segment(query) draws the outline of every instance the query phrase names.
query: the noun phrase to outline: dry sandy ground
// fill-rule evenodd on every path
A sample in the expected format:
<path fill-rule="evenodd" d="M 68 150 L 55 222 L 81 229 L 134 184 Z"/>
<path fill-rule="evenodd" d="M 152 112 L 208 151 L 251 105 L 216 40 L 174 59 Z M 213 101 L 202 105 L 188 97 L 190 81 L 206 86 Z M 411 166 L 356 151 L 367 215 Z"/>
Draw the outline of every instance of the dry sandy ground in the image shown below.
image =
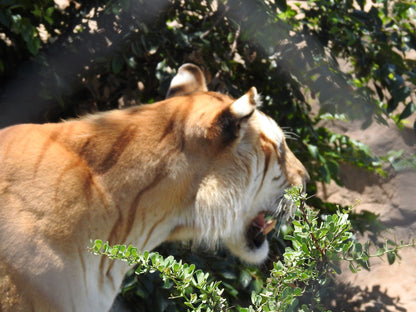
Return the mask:
<path fill-rule="evenodd" d="M 360 211 L 367 210 L 379 214 L 379 219 L 388 229 L 382 237 L 408 242 L 416 238 L 416 172 L 409 170 L 397 172 L 389 168 L 389 177 L 384 179 L 346 165 L 341 172 L 343 181 L 346 188 L 342 189 L 333 184 L 325 187 L 325 196 L 329 201 L 347 205 L 354 203 L 355 199 L 361 199 L 360 205 L 355 210 Z M 370 261 L 371 271 L 363 270 L 357 274 L 351 273 L 347 266 L 343 266 L 343 272 L 337 279 L 339 285 L 338 296 L 334 301 L 337 311 L 416 311 L 416 248 L 405 248 L 398 253 L 403 259 L 390 266 L 386 259 L 380 260 L 376 258 Z M 369 145 L 373 152 L 377 155 L 384 155 L 390 150 L 403 150 L 409 155 L 414 155 L 416 151 L 416 137 L 411 126 L 400 132 L 393 123 L 389 128 L 375 123 L 365 130 L 360 129 L 360 124 L 356 122 L 345 123 L 339 122 L 325 125 L 339 133 L 345 133 L 351 137 Z M 368 241 L 369 237 L 359 237 L 360 241 L 364 242 Z M 324 194 L 324 188 L 319 191 Z"/>

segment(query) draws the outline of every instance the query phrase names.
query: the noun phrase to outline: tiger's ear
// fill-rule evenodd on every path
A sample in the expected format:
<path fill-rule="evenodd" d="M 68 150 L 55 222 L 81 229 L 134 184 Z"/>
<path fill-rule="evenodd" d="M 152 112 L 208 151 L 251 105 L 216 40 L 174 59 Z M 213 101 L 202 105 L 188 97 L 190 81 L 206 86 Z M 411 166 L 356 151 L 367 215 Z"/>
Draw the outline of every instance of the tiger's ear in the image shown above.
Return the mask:
<path fill-rule="evenodd" d="M 188 63 L 183 65 L 179 68 L 177 73 L 172 80 L 169 89 L 167 93 L 166 98 L 187 94 L 199 91 L 208 91 L 204 75 L 199 67 L 193 64 Z"/>
<path fill-rule="evenodd" d="M 247 122 L 253 114 L 255 110 L 259 103 L 259 96 L 255 87 L 252 87 L 248 92 L 241 97 L 235 101 L 225 110 L 220 114 L 217 123 L 221 129 L 222 137 L 224 142 L 230 142 L 238 138 L 243 136 Z"/>
<path fill-rule="evenodd" d="M 246 119 L 251 116 L 259 103 L 259 96 L 255 87 L 251 87 L 249 91 L 241 97 L 234 102 L 230 107 L 230 110 L 234 117 L 240 119 Z"/>

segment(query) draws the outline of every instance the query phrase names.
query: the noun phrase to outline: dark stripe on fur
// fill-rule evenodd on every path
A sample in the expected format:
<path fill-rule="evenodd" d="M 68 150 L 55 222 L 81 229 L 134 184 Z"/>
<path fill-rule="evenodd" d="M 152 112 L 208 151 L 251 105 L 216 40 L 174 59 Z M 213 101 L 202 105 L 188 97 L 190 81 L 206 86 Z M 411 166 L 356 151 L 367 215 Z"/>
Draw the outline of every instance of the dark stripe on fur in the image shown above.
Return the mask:
<path fill-rule="evenodd" d="M 167 215 L 167 211 L 165 211 L 164 215 L 156 222 L 153 225 L 148 233 L 144 242 L 142 246 L 143 248 L 147 244 L 153 232 L 158 225 L 166 219 Z"/>
<path fill-rule="evenodd" d="M 123 152 L 134 138 L 136 131 L 136 125 L 130 125 L 126 127 L 116 139 L 112 146 L 111 150 L 107 154 L 102 162 L 96 167 L 92 166 L 97 174 L 104 174 L 114 166 L 118 161 Z"/>
<path fill-rule="evenodd" d="M 160 141 L 164 140 L 168 135 L 173 133 L 175 123 L 177 116 L 177 111 L 175 111 L 170 118 L 160 138 Z"/>
<path fill-rule="evenodd" d="M 59 132 L 60 134 L 61 127 L 58 127 L 57 129 L 51 132 L 51 133 L 44 143 L 42 147 L 39 155 L 36 162 L 35 161 L 33 177 L 36 177 L 39 167 L 46 154 L 46 153 L 51 146 L 57 139 L 59 136 Z"/>
<path fill-rule="evenodd" d="M 265 162 L 264 167 L 260 190 L 262 188 L 264 180 L 266 176 L 270 163 L 271 153 L 271 149 L 269 145 L 272 144 L 272 146 L 275 146 L 274 142 L 269 139 L 262 133 L 261 132 L 260 137 L 261 147 L 263 151 L 263 153 L 265 157 Z"/>

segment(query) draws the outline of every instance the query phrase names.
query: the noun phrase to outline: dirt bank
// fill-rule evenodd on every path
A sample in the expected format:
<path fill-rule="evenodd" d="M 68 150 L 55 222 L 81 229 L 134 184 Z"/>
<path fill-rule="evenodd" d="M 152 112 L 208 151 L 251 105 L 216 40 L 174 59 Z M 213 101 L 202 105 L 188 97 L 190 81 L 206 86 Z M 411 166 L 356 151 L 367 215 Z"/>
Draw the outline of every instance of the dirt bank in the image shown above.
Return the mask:
<path fill-rule="evenodd" d="M 320 188 L 320 194 L 328 200 L 346 205 L 353 204 L 357 198 L 361 201 L 356 211 L 370 211 L 380 215 L 379 220 L 387 227 L 387 231 L 383 233 L 383 237 L 399 241 L 408 242 L 416 238 L 416 172 L 411 170 L 396 171 L 391 167 L 386 168 L 389 173 L 389 178 L 381 178 L 350 166 L 341 166 L 341 173 L 345 188 L 341 188 L 334 184 Z M 408 248 L 399 252 L 402 259 L 390 266 L 385 258 L 384 261 L 375 258 L 371 262 L 371 271 L 363 270 L 357 274 L 352 274 L 346 265 L 342 266 L 343 272 L 337 279 L 339 297 L 333 301 L 337 311 L 416 311 L 416 248 Z M 368 145 L 376 155 L 384 155 L 391 150 L 403 150 L 405 155 L 414 155 L 416 151 L 416 137 L 411 127 L 399 131 L 393 123 L 388 127 L 374 123 L 368 129 L 362 130 L 358 122 L 338 122 L 325 125 L 339 133 L 343 133 Z M 358 237 L 361 242 L 368 241 L 370 237 Z"/>

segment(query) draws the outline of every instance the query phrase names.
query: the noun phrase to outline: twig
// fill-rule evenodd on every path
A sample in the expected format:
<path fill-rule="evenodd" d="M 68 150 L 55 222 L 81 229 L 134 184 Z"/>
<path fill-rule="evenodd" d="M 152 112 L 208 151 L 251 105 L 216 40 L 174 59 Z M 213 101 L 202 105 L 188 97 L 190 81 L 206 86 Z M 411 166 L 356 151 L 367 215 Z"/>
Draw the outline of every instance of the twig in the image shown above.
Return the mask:
<path fill-rule="evenodd" d="M 231 49 L 229 53 L 229 57 L 230 59 L 235 52 L 237 47 L 237 41 L 240 34 L 240 33 L 241 28 L 239 24 L 238 27 L 235 33 L 235 37 L 231 47 Z"/>

